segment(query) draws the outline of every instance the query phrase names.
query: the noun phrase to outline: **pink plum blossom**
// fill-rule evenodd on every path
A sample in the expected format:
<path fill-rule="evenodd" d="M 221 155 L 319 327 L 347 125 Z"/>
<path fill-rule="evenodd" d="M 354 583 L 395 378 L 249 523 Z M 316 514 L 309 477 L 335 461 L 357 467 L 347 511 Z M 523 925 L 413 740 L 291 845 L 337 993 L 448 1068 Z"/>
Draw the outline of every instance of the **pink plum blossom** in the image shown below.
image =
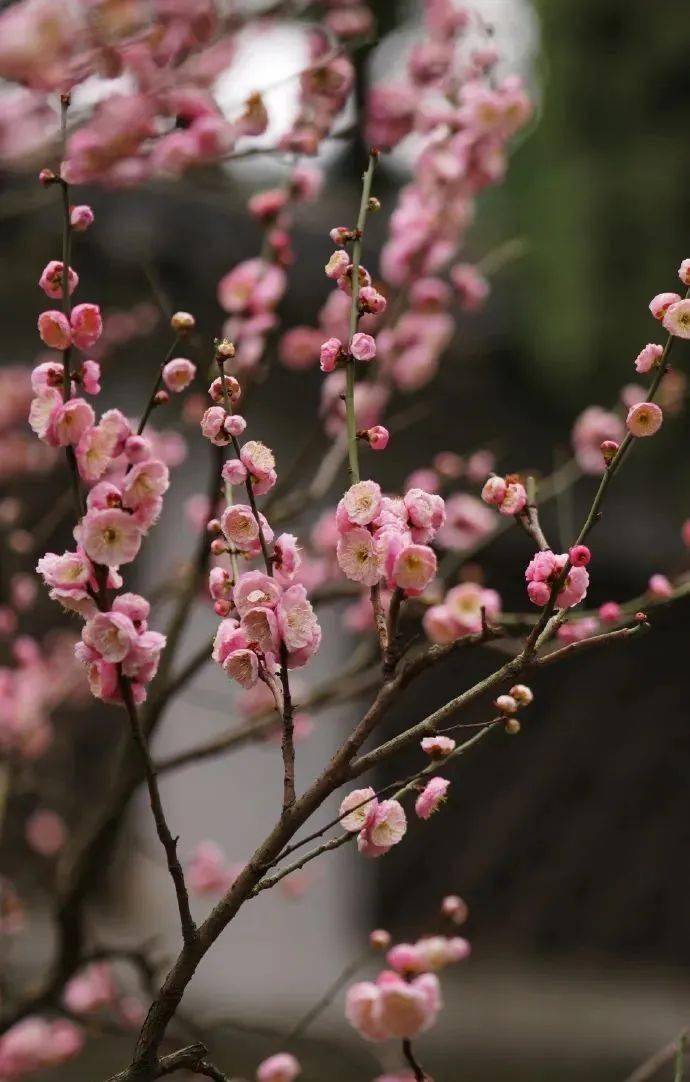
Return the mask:
<path fill-rule="evenodd" d="M 430 779 L 423 791 L 418 797 L 415 803 L 415 811 L 418 817 L 422 819 L 428 819 L 440 806 L 446 798 L 447 792 L 450 783 L 447 779 L 436 776 Z"/>
<path fill-rule="evenodd" d="M 301 1068 L 297 1059 L 290 1053 L 282 1052 L 271 1056 L 260 1063 L 258 1067 L 256 1076 L 257 1082 L 293 1082 L 301 1073 Z"/>
<path fill-rule="evenodd" d="M 173 393 L 179 393 L 186 389 L 192 381 L 196 373 L 196 366 L 189 360 L 185 358 L 174 358 L 165 364 L 162 371 L 162 377 L 166 388 Z"/>
<path fill-rule="evenodd" d="M 663 419 L 663 413 L 659 406 L 651 402 L 641 402 L 631 407 L 626 418 L 626 426 L 630 434 L 638 438 L 652 436 L 660 429 Z"/>

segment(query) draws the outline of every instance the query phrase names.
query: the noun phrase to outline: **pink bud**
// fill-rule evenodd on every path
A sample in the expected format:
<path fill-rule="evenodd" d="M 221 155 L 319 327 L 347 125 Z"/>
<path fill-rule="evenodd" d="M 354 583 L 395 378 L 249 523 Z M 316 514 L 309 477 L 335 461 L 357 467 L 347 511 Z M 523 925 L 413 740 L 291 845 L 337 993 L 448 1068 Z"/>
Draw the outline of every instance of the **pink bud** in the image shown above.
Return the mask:
<path fill-rule="evenodd" d="M 88 205 L 77 205 L 70 208 L 70 223 L 73 230 L 80 232 L 85 231 L 94 223 L 94 214 L 92 208 Z"/>
<path fill-rule="evenodd" d="M 587 546 L 581 544 L 572 547 L 569 551 L 569 555 L 570 561 L 573 566 L 586 566 L 591 561 L 591 552 Z"/>
<path fill-rule="evenodd" d="M 668 309 L 671 305 L 681 300 L 680 294 L 671 292 L 665 292 L 657 295 L 649 302 L 649 309 L 655 319 L 662 320 Z"/>
<path fill-rule="evenodd" d="M 367 438 L 371 447 L 375 451 L 382 451 L 387 447 L 390 436 L 388 429 L 381 425 L 376 425 L 367 430 Z"/>

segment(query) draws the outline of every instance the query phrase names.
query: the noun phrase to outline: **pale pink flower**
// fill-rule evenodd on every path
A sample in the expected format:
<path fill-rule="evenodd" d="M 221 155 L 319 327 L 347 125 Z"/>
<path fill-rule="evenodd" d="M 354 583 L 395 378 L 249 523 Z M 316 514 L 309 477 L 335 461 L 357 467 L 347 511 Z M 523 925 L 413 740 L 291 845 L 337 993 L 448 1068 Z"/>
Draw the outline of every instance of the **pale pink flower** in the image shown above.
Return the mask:
<path fill-rule="evenodd" d="M 72 344 L 72 338 L 70 322 L 64 314 L 57 310 L 49 310 L 41 313 L 38 318 L 38 328 L 40 337 L 47 347 L 59 350 L 65 350 Z"/>
<path fill-rule="evenodd" d="M 640 352 L 635 360 L 635 368 L 638 373 L 647 373 L 654 367 L 663 354 L 663 346 L 652 343 L 648 343 Z"/>
<path fill-rule="evenodd" d="M 437 776 L 430 779 L 423 791 L 418 797 L 415 803 L 415 811 L 418 817 L 422 819 L 428 819 L 440 806 L 446 798 L 447 790 L 450 784 L 449 780 Z"/>
<path fill-rule="evenodd" d="M 232 313 L 260 313 L 274 308 L 284 293 L 287 279 L 283 268 L 259 258 L 254 258 L 240 263 L 220 280 L 218 287 L 218 302 L 225 311 Z"/>
<path fill-rule="evenodd" d="M 258 681 L 258 659 L 256 653 L 249 649 L 237 649 L 229 653 L 222 664 L 225 672 L 244 688 L 250 688 Z"/>
<path fill-rule="evenodd" d="M 275 1054 L 261 1062 L 258 1067 L 256 1077 L 258 1082 L 293 1082 L 301 1073 L 301 1067 L 298 1061 L 292 1054 L 283 1052 Z"/>
<path fill-rule="evenodd" d="M 276 613 L 281 637 L 291 655 L 296 652 L 307 651 L 304 660 L 317 649 L 320 643 L 321 633 L 316 615 L 308 599 L 305 587 L 299 583 L 286 588 L 276 607 Z"/>
<path fill-rule="evenodd" d="M 436 971 L 466 959 L 471 953 L 470 943 L 462 937 L 426 936 L 418 940 L 415 945 L 420 964 L 425 972 Z M 463 904 L 461 899 L 457 899 L 461 908 Z"/>
<path fill-rule="evenodd" d="M 259 519 L 258 523 L 250 506 L 242 504 L 236 504 L 226 508 L 221 518 L 221 526 L 224 534 L 228 541 L 242 551 L 255 552 L 260 550 L 259 535 L 259 522 L 261 527 L 261 531 L 267 543 L 271 543 L 273 539 L 273 533 L 263 514 L 259 511 Z"/>
<path fill-rule="evenodd" d="M 243 464 L 252 475 L 260 480 L 264 480 L 271 476 L 275 468 L 275 458 L 272 450 L 259 440 L 249 440 L 241 447 L 240 457 Z"/>
<path fill-rule="evenodd" d="M 667 577 L 659 572 L 651 576 L 648 583 L 648 591 L 655 597 L 661 599 L 666 599 L 673 596 L 673 586 Z"/>
<path fill-rule="evenodd" d="M 91 303 L 84 303 L 74 307 L 71 313 L 70 318 L 72 341 L 79 350 L 88 350 L 97 342 L 102 333 L 103 325 L 99 306 Z"/>
<path fill-rule="evenodd" d="M 225 893 L 232 885 L 238 873 L 238 869 L 228 865 L 226 857 L 221 848 L 213 841 L 202 841 L 194 848 L 185 868 L 186 876 L 189 887 L 192 892 L 200 895 Z"/>
<path fill-rule="evenodd" d="M 60 299 L 63 295 L 63 275 L 64 269 L 62 261 L 51 260 L 44 269 L 39 280 L 39 285 L 48 296 L 54 299 Z M 77 273 L 70 266 L 68 277 L 68 282 L 69 294 L 72 294 L 77 287 L 79 279 Z"/>
<path fill-rule="evenodd" d="M 91 1014 L 113 1003 L 115 996 L 115 989 L 110 968 L 107 962 L 98 962 L 90 965 L 68 981 L 63 994 L 63 1004 L 74 1014 Z"/>
<path fill-rule="evenodd" d="M 437 566 L 436 556 L 432 549 L 425 545 L 413 544 L 404 548 L 395 559 L 392 575 L 395 585 L 406 592 L 410 596 L 417 596 L 423 592 L 436 574 Z"/>
<path fill-rule="evenodd" d="M 241 620 L 241 626 L 246 636 L 249 646 L 257 647 L 264 653 L 277 653 L 279 647 L 280 637 L 275 611 L 266 607 L 256 607 L 246 611 Z"/>
<path fill-rule="evenodd" d="M 233 414 L 226 418 L 224 427 L 227 433 L 232 436 L 238 437 L 243 434 L 247 426 L 246 420 L 240 414 Z"/>
<path fill-rule="evenodd" d="M 461 310 L 468 312 L 478 311 L 483 305 L 488 297 L 490 290 L 489 282 L 474 266 L 467 264 L 457 264 L 451 268 L 450 277 L 459 299 Z"/>
<path fill-rule="evenodd" d="M 256 570 L 243 573 L 239 577 L 233 591 L 233 600 L 238 612 L 242 616 L 250 609 L 259 606 L 275 608 L 281 596 L 281 590 L 273 578 L 260 571 Z"/>
<path fill-rule="evenodd" d="M 136 629 L 128 616 L 121 612 L 113 611 L 107 613 L 100 612 L 93 616 L 84 626 L 82 633 L 82 641 L 105 660 L 112 663 L 122 662 L 129 652 L 136 638 Z"/>
<path fill-rule="evenodd" d="M 238 459 L 232 459 L 226 461 L 223 466 L 221 472 L 222 479 L 228 484 L 232 486 L 237 486 L 245 483 L 248 475 L 247 467 Z"/>
<path fill-rule="evenodd" d="M 101 373 L 100 364 L 93 360 L 88 359 L 83 361 L 80 373 L 80 378 L 82 387 L 85 393 L 92 395 L 96 395 L 100 393 L 101 387 L 100 383 Z"/>
<path fill-rule="evenodd" d="M 497 517 L 494 512 L 473 495 L 466 493 L 457 493 L 445 501 L 446 520 L 438 533 L 438 543 L 449 549 L 462 552 L 491 533 L 497 523 Z"/>
<path fill-rule="evenodd" d="M 93 574 L 92 565 L 83 552 L 67 552 L 59 555 L 49 552 L 39 559 L 36 569 L 48 586 L 64 590 L 84 591 Z"/>
<path fill-rule="evenodd" d="M 377 985 L 370 981 L 357 982 L 349 988 L 346 995 L 345 1014 L 348 1021 L 359 1033 L 365 1040 L 376 1041 L 382 1041 L 387 1039 L 390 1035 L 388 1028 L 383 1024 L 381 1008 L 381 994 Z"/>
<path fill-rule="evenodd" d="M 665 312 L 663 318 L 663 327 L 672 335 L 686 339 L 690 339 L 690 299 L 683 299 L 671 304 Z"/>
<path fill-rule="evenodd" d="M 221 621 L 215 634 L 212 652 L 212 659 L 222 666 L 222 665 L 228 655 L 235 650 L 246 648 L 247 642 L 246 635 L 236 619 L 229 618 Z"/>
<path fill-rule="evenodd" d="M 622 610 L 619 604 L 613 601 L 609 601 L 602 604 L 599 609 L 598 615 L 602 623 L 617 623 L 622 617 Z"/>
<path fill-rule="evenodd" d="M 76 445 L 85 431 L 93 425 L 95 417 L 92 407 L 82 398 L 72 398 L 65 402 L 56 409 L 51 422 L 51 429 L 58 446 Z"/>
<path fill-rule="evenodd" d="M 134 465 L 125 478 L 122 490 L 122 501 L 124 506 L 135 510 L 140 506 L 163 495 L 169 487 L 169 469 L 160 459 L 149 459 Z"/>
<path fill-rule="evenodd" d="M 481 496 L 485 503 L 500 507 L 506 495 L 507 485 L 505 479 L 497 475 L 492 475 L 486 481 L 482 489 Z"/>
<path fill-rule="evenodd" d="M 129 422 L 119 409 L 111 409 L 104 412 L 101 417 L 99 425 L 110 437 L 112 442 L 112 452 L 113 456 L 117 456 L 123 452 L 127 440 L 132 434 Z"/>
<path fill-rule="evenodd" d="M 342 500 L 342 505 L 350 523 L 359 526 L 365 526 L 372 522 L 378 514 L 381 506 L 381 487 L 373 480 L 364 480 L 352 485 L 345 493 Z"/>
<path fill-rule="evenodd" d="M 383 973 L 379 978 L 378 982 L 381 998 L 381 1018 L 383 1026 L 391 1036 L 406 1039 L 411 1038 L 433 1025 L 441 1005 L 440 992 L 437 978 L 432 974 L 423 974 L 408 983 L 396 974 L 390 974 L 390 978 L 382 980 L 389 975 Z"/>
<path fill-rule="evenodd" d="M 342 571 L 349 579 L 371 586 L 375 585 L 381 577 L 381 565 L 379 551 L 373 538 L 369 531 L 361 527 L 353 527 L 340 537 L 337 544 L 337 560 Z"/>
<path fill-rule="evenodd" d="M 141 546 L 142 534 L 140 528 L 126 511 L 116 508 L 88 511 L 81 522 L 81 539 L 86 553 L 94 562 L 111 567 L 116 567 L 134 560 Z"/>
<path fill-rule="evenodd" d="M 274 561 L 273 566 L 274 576 L 283 584 L 288 584 L 293 580 L 302 563 L 302 559 L 296 536 L 289 533 L 283 533 L 277 537 L 274 543 Z"/>
<path fill-rule="evenodd" d="M 518 703 L 512 695 L 506 694 L 499 695 L 495 701 L 495 705 L 502 715 L 514 715 L 518 709 Z"/>
<path fill-rule="evenodd" d="M 350 345 L 350 354 L 357 360 L 365 362 L 371 361 L 376 355 L 376 344 L 374 338 L 370 335 L 362 332 L 358 332 L 353 335 Z"/>
<path fill-rule="evenodd" d="M 518 482 L 512 482 L 507 485 L 504 497 L 499 508 L 500 513 L 507 516 L 518 514 L 525 507 L 527 500 L 527 494 L 523 485 Z"/>
<path fill-rule="evenodd" d="M 75 451 L 80 476 L 86 481 L 92 483 L 98 480 L 105 472 L 112 460 L 114 444 L 112 433 L 101 425 L 96 425 L 85 430 L 80 439 Z"/>
<path fill-rule="evenodd" d="M 192 381 L 196 373 L 196 366 L 189 360 L 185 358 L 174 358 L 165 364 L 163 368 L 162 375 L 163 381 L 166 387 L 170 392 L 179 393 L 186 389 Z"/>
<path fill-rule="evenodd" d="M 324 269 L 327 277 L 337 281 L 347 270 L 350 264 L 350 260 L 346 251 L 340 249 L 332 253 Z"/>
<path fill-rule="evenodd" d="M 89 228 L 94 222 L 94 214 L 92 208 L 88 205 L 83 204 L 70 207 L 70 223 L 73 229 L 78 232 L 82 232 Z"/>
<path fill-rule="evenodd" d="M 67 830 L 63 819 L 54 811 L 47 809 L 37 809 L 28 818 L 25 825 L 25 836 L 28 844 L 36 852 L 43 856 L 50 857 L 56 855 L 64 846 L 67 836 Z"/>
<path fill-rule="evenodd" d="M 30 426 L 39 439 L 55 445 L 56 441 L 52 429 L 52 419 L 64 402 L 58 390 L 48 387 L 32 399 L 28 418 Z"/>
<path fill-rule="evenodd" d="M 230 441 L 230 436 L 225 427 L 226 413 L 223 407 L 219 406 L 212 406 L 205 411 L 201 419 L 200 425 L 203 436 L 211 441 L 214 445 L 221 446 L 227 445 Z"/>
<path fill-rule="evenodd" d="M 435 736 L 424 737 L 421 742 L 421 747 L 424 752 L 433 758 L 443 758 L 450 754 L 456 747 L 456 743 L 454 739 L 443 735 L 433 735 Z"/>
<path fill-rule="evenodd" d="M 393 846 L 401 841 L 407 829 L 407 823 L 405 813 L 401 804 L 396 799 L 389 799 L 378 803 L 373 816 L 360 833 L 358 840 L 358 846 L 361 852 L 368 856 L 376 856 L 384 854 Z"/>
<path fill-rule="evenodd" d="M 449 918 L 456 924 L 462 924 L 466 921 L 469 914 L 469 909 L 467 905 L 461 897 L 457 895 L 448 895 L 442 899 L 441 909 L 442 915 Z"/>
<path fill-rule="evenodd" d="M 339 811 L 340 821 L 343 828 L 350 833 L 357 833 L 370 823 L 375 813 L 378 803 L 375 792 L 371 787 L 351 791 L 341 802 Z"/>
<path fill-rule="evenodd" d="M 665 292 L 657 295 L 649 302 L 649 310 L 655 319 L 662 320 L 670 307 L 681 300 L 680 294 L 673 292 Z"/>
<path fill-rule="evenodd" d="M 626 427 L 631 434 L 637 438 L 651 436 L 655 434 L 661 426 L 663 419 L 663 413 L 659 406 L 651 402 L 642 402 L 631 407 L 626 418 Z"/>

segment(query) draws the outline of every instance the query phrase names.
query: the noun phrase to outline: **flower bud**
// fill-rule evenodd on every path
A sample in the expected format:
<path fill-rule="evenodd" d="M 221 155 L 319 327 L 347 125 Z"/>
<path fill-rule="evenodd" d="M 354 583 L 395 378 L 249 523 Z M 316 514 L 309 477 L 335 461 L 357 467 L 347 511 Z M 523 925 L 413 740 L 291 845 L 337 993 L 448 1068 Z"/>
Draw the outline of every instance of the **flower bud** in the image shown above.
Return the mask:
<path fill-rule="evenodd" d="M 40 184 L 47 187 L 60 181 L 59 179 L 52 169 L 44 168 L 39 172 L 38 179 Z"/>
<path fill-rule="evenodd" d="M 505 728 L 505 732 L 510 735 L 515 735 L 519 733 L 521 729 L 521 724 L 518 719 L 513 717 L 506 720 Z"/>
<path fill-rule="evenodd" d="M 220 599 L 215 602 L 213 607 L 215 614 L 222 618 L 226 617 L 229 613 L 231 609 L 229 601 L 225 599 Z"/>
<path fill-rule="evenodd" d="M 188 312 L 178 311 L 171 318 L 170 325 L 174 332 L 179 335 L 183 335 L 193 330 L 196 324 L 194 316 Z"/>
<path fill-rule="evenodd" d="M 391 936 L 389 932 L 383 929 L 375 929 L 370 934 L 369 939 L 370 945 L 373 949 L 382 951 L 388 949 L 391 943 Z"/>
<path fill-rule="evenodd" d="M 600 448 L 605 464 L 608 466 L 616 455 L 620 444 L 613 440 L 606 440 L 601 443 Z"/>
<path fill-rule="evenodd" d="M 521 684 L 516 684 L 511 688 L 509 693 L 516 701 L 519 706 L 529 706 L 532 702 L 534 697 L 532 691 L 527 685 Z"/>
<path fill-rule="evenodd" d="M 369 211 L 376 212 L 381 209 L 381 203 L 379 199 L 375 196 L 371 196 L 368 201 L 367 207 Z"/>
<path fill-rule="evenodd" d="M 234 358 L 236 351 L 234 343 L 228 339 L 217 340 L 215 344 L 216 358 L 221 358 L 224 360 Z"/>
<path fill-rule="evenodd" d="M 468 916 L 469 912 L 468 907 L 462 898 L 456 895 L 448 895 L 442 901 L 441 908 L 442 915 L 450 919 L 456 924 L 460 924 L 464 923 Z"/>
<path fill-rule="evenodd" d="M 217 535 L 221 533 L 221 524 L 219 518 L 213 518 L 208 521 L 206 528 L 208 534 Z"/>
<path fill-rule="evenodd" d="M 569 551 L 569 557 L 570 561 L 573 566 L 586 566 L 591 561 L 591 552 L 587 546 L 580 544 L 572 547 Z"/>
<path fill-rule="evenodd" d="M 159 390 L 155 395 L 153 400 L 155 405 L 158 406 L 167 404 L 169 401 L 169 394 L 164 390 Z"/>
<path fill-rule="evenodd" d="M 228 552 L 228 548 L 225 542 L 220 538 L 215 538 L 211 544 L 211 551 L 213 555 L 218 556 L 222 555 Z"/>
<path fill-rule="evenodd" d="M 494 704 L 501 713 L 505 715 L 511 715 L 516 713 L 518 708 L 518 704 L 513 696 L 509 694 L 505 694 L 497 697 Z"/>

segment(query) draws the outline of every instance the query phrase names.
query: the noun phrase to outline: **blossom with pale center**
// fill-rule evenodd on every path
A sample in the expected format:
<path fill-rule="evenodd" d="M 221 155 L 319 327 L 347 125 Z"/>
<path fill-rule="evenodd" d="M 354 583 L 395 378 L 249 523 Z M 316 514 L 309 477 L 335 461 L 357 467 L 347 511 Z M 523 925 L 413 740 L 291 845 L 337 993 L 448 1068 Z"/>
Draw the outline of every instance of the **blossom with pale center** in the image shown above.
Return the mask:
<path fill-rule="evenodd" d="M 413 544 L 404 548 L 395 559 L 392 576 L 396 586 L 404 591 L 409 596 L 418 596 L 424 591 L 436 574 L 437 566 L 436 556 L 432 549 L 425 545 Z"/>
<path fill-rule="evenodd" d="M 342 571 L 349 579 L 371 586 L 375 585 L 381 577 L 381 567 L 379 553 L 373 537 L 368 530 L 361 527 L 353 527 L 340 537 L 337 544 L 337 560 Z"/>
<path fill-rule="evenodd" d="M 81 522 L 81 540 L 87 555 L 96 563 L 111 567 L 116 567 L 130 562 L 135 559 L 141 545 L 142 533 L 138 525 L 128 513 L 118 507 L 102 510 L 88 511 Z"/>
<path fill-rule="evenodd" d="M 98 340 L 102 334 L 103 326 L 99 305 L 84 303 L 74 307 L 70 316 L 71 334 L 74 345 L 81 350 L 90 349 Z"/>
<path fill-rule="evenodd" d="M 165 387 L 170 391 L 174 393 L 179 393 L 186 389 L 192 381 L 196 373 L 196 367 L 189 359 L 183 358 L 174 358 L 165 364 L 162 371 L 162 376 Z"/>
<path fill-rule="evenodd" d="M 365 480 L 353 484 L 345 493 L 342 500 L 342 505 L 351 524 L 359 526 L 364 526 L 372 522 L 376 517 L 381 506 L 381 488 L 375 481 Z"/>
<path fill-rule="evenodd" d="M 661 408 L 653 402 L 641 402 L 631 407 L 626 418 L 626 426 L 630 434 L 638 438 L 651 436 L 655 434 L 661 426 L 663 419 L 663 414 Z"/>
<path fill-rule="evenodd" d="M 98 612 L 88 621 L 82 631 L 82 641 L 94 650 L 105 660 L 112 663 L 122 662 L 130 650 L 136 638 L 137 633 L 132 622 L 128 616 L 121 612 Z"/>
<path fill-rule="evenodd" d="M 38 328 L 41 339 L 50 349 L 65 350 L 72 344 L 72 333 L 69 320 L 60 310 L 49 310 L 41 313 L 38 318 Z"/>
<path fill-rule="evenodd" d="M 356 833 L 365 828 L 374 815 L 378 803 L 375 792 L 371 787 L 353 790 L 341 802 L 339 813 L 341 825 L 347 832 Z"/>
<path fill-rule="evenodd" d="M 257 570 L 243 573 L 239 576 L 233 592 L 233 600 L 238 612 L 241 616 L 250 609 L 259 606 L 275 608 L 281 595 L 281 589 L 274 579 L 263 572 Z"/>

